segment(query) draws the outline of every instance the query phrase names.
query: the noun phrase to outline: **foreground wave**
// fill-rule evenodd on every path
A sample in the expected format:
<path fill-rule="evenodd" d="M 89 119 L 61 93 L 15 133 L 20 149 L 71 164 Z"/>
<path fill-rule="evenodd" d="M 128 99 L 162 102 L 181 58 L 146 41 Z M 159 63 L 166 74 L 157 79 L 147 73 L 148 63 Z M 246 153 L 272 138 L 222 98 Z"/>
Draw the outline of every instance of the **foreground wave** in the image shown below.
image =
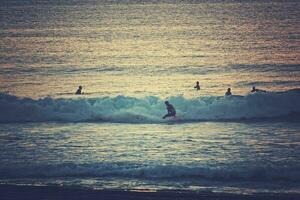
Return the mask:
<path fill-rule="evenodd" d="M 0 178 L 40 178 L 63 177 L 77 177 L 84 178 L 93 177 L 112 178 L 116 177 L 146 179 L 175 179 L 179 178 L 188 180 L 193 179 L 216 181 L 220 180 L 225 181 L 236 181 L 240 180 L 251 181 L 299 181 L 300 179 L 299 167 L 279 166 L 268 167 L 264 166 L 250 166 L 241 165 L 215 166 L 188 166 L 166 165 L 143 166 L 138 164 L 120 163 L 93 163 L 85 164 L 65 163 L 63 164 L 40 165 L 4 166 L 0 166 Z"/>
<path fill-rule="evenodd" d="M 113 122 L 136 123 L 162 123 L 167 121 L 160 119 L 165 113 L 164 99 L 155 96 L 151 96 L 140 98 L 121 96 L 113 97 L 103 97 L 93 98 L 83 97 L 71 99 L 56 99 L 49 97 L 36 100 L 29 98 L 21 98 L 8 94 L 0 93 L 0 123 L 17 122 Z M 282 119 L 286 118 L 293 119 L 299 118 L 300 114 L 300 89 L 296 89 L 283 92 L 262 93 L 250 94 L 246 96 L 232 96 L 228 97 L 218 96 L 210 96 L 191 99 L 187 99 L 181 96 L 170 97 L 168 100 L 174 105 L 177 111 L 177 119 L 169 121 L 180 122 L 203 121 L 224 121 L 265 119 L 266 120 L 277 118 Z"/>

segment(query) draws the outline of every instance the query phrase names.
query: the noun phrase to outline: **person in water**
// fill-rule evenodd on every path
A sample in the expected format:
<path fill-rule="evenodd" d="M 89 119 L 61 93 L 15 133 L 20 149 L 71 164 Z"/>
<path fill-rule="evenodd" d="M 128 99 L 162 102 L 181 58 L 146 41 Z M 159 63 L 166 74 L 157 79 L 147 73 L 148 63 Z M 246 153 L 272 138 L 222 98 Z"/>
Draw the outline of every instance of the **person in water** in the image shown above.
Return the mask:
<path fill-rule="evenodd" d="M 167 117 L 176 117 L 176 112 L 174 106 L 172 105 L 167 101 L 165 101 L 165 103 L 168 113 L 162 118 L 165 119 Z"/>
<path fill-rule="evenodd" d="M 195 89 L 200 90 L 200 88 L 199 81 L 197 81 L 195 86 L 194 87 Z"/>
<path fill-rule="evenodd" d="M 225 96 L 229 96 L 232 95 L 231 90 L 231 88 L 228 88 L 226 94 L 225 92 Z"/>
<path fill-rule="evenodd" d="M 75 94 L 76 94 L 78 95 L 83 94 L 82 91 L 82 86 L 79 86 Z"/>
<path fill-rule="evenodd" d="M 257 89 L 256 90 L 255 86 L 253 86 L 251 91 L 252 93 L 257 92 L 267 92 L 265 90 Z"/>

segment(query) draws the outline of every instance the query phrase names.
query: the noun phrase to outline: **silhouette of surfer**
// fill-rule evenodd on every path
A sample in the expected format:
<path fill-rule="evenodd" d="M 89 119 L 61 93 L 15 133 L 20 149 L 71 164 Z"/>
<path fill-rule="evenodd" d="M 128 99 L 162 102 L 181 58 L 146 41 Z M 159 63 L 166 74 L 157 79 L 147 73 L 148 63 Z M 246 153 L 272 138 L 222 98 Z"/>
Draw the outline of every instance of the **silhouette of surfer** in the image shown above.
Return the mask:
<path fill-rule="evenodd" d="M 197 81 L 195 86 L 194 87 L 195 89 L 200 90 L 200 88 L 199 81 Z"/>
<path fill-rule="evenodd" d="M 251 91 L 252 93 L 257 92 L 267 92 L 265 90 L 257 89 L 256 90 L 255 86 L 253 86 Z"/>
<path fill-rule="evenodd" d="M 82 90 L 82 86 L 79 86 L 75 94 L 78 95 L 83 94 Z"/>
<path fill-rule="evenodd" d="M 174 106 L 172 105 L 167 101 L 165 101 L 165 103 L 168 113 L 162 118 L 165 119 L 167 117 L 176 117 L 175 114 L 176 116 L 176 112 Z"/>
<path fill-rule="evenodd" d="M 225 92 L 225 96 L 229 96 L 232 95 L 231 90 L 231 88 L 228 88 L 226 94 Z"/>

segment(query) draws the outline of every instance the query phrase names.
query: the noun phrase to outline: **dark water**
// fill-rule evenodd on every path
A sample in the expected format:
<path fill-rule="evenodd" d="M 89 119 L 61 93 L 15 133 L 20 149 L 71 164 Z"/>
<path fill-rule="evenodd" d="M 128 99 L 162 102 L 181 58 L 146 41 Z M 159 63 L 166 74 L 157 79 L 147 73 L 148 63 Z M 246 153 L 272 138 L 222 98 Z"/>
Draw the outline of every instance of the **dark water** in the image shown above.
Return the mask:
<path fill-rule="evenodd" d="M 32 124 L 9 124 L 0 126 L 1 161 L 0 174 L 2 183 L 45 185 L 76 186 L 103 189 L 152 189 L 156 190 L 167 189 L 177 189 L 203 191 L 245 193 L 267 192 L 276 193 L 299 193 L 299 156 L 300 148 L 299 123 L 278 122 L 268 123 L 227 123 L 204 122 L 200 123 L 170 125 L 156 124 L 105 124 L 89 123 L 67 124 L 46 123 Z"/>

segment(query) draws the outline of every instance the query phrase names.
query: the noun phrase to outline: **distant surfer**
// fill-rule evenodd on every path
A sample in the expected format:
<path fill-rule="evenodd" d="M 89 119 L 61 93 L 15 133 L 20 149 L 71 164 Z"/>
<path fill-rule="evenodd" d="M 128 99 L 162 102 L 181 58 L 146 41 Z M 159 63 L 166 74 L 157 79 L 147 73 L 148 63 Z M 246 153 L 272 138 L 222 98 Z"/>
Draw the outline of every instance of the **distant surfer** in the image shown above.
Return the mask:
<path fill-rule="evenodd" d="M 195 89 L 200 90 L 200 86 L 199 81 L 197 81 L 195 86 L 194 87 Z"/>
<path fill-rule="evenodd" d="M 267 92 L 265 90 L 257 89 L 256 90 L 255 86 L 253 86 L 251 91 L 252 93 L 257 92 Z"/>
<path fill-rule="evenodd" d="M 78 95 L 83 94 L 82 91 L 82 86 L 79 86 L 75 94 Z"/>
<path fill-rule="evenodd" d="M 167 101 L 165 101 L 165 103 L 168 113 L 162 118 L 165 119 L 167 117 L 175 117 L 176 113 L 174 106 L 172 105 Z"/>
<path fill-rule="evenodd" d="M 232 95 L 231 90 L 231 88 L 228 88 L 226 94 L 225 92 L 225 96 L 229 96 Z"/>

